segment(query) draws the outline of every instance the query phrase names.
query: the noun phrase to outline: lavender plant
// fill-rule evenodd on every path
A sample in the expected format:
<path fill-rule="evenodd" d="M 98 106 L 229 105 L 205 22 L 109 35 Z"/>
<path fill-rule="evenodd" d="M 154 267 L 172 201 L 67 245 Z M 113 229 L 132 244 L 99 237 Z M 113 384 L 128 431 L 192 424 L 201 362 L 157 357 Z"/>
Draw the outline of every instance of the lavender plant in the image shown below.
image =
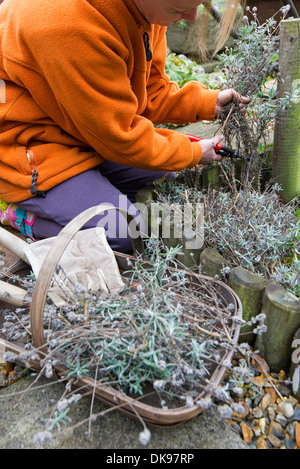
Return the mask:
<path fill-rule="evenodd" d="M 193 291 L 184 277 L 184 272 L 174 271 L 171 275 L 167 275 L 166 268 L 173 262 L 178 250 L 172 248 L 155 257 L 152 269 L 140 262 L 128 272 L 129 278 L 128 287 L 119 295 L 105 299 L 89 301 L 88 318 L 74 312 L 74 304 L 71 311 L 65 311 L 65 321 L 73 327 L 66 326 L 51 313 L 51 322 L 58 328 L 52 330 L 48 339 L 50 352 L 49 356 L 67 364 L 68 376 L 80 377 L 84 374 L 93 376 L 104 384 L 114 383 L 123 390 L 142 395 L 145 382 L 152 382 L 156 390 L 171 395 L 185 393 L 187 389 L 197 395 L 205 388 L 205 381 L 222 356 L 217 338 L 226 342 L 225 334 L 215 317 L 211 322 L 214 310 L 217 317 L 219 311 L 229 322 L 232 312 L 223 306 L 208 285 L 198 291 Z M 83 310 L 82 304 L 79 300 L 78 309 Z"/>
<path fill-rule="evenodd" d="M 258 189 L 262 170 L 267 160 L 267 148 L 268 136 L 273 127 L 276 113 L 279 108 L 284 108 L 290 104 L 293 98 L 293 92 L 282 99 L 277 97 L 277 81 L 281 79 L 277 71 L 277 65 L 279 46 L 278 30 L 280 21 L 286 18 L 290 7 L 286 6 L 281 8 L 277 14 L 270 18 L 263 24 L 259 23 L 256 13 L 257 9 L 246 7 L 252 16 L 251 22 L 246 15 L 239 32 L 239 38 L 235 40 L 232 48 L 225 51 L 221 56 L 226 87 L 236 89 L 241 95 L 250 97 L 251 101 L 246 111 L 241 110 L 238 102 L 232 103 L 224 108 L 220 116 L 220 125 L 227 144 L 236 147 L 240 153 L 245 156 L 238 177 L 235 164 L 227 161 L 222 166 L 224 172 L 234 181 L 237 177 L 244 188 L 252 187 L 254 182 Z M 272 86 L 265 86 L 271 77 L 273 79 Z M 281 15 L 279 23 L 276 18 Z"/>
<path fill-rule="evenodd" d="M 188 170 L 187 185 L 183 187 L 181 181 L 177 185 L 176 180 L 156 183 L 155 187 L 156 201 L 163 203 L 172 203 L 183 204 L 187 202 L 194 204 L 203 203 L 205 211 L 204 215 L 205 235 L 206 245 L 214 248 L 230 262 L 232 266 L 240 266 L 281 284 L 294 294 L 299 296 L 300 240 L 300 217 L 296 201 L 285 206 L 280 200 L 280 187 L 276 184 L 270 187 L 262 193 L 252 190 L 240 190 L 234 193 L 226 189 L 214 190 L 209 187 L 205 189 L 199 189 L 194 183 L 198 175 L 197 171 Z M 182 174 L 177 176 L 181 180 L 186 178 Z"/>

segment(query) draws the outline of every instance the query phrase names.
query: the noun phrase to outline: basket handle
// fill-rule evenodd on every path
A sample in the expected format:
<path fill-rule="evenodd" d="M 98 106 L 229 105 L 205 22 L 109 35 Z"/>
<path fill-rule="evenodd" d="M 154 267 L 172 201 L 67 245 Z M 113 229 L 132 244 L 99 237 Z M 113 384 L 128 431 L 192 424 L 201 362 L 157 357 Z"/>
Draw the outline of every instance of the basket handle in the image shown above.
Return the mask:
<path fill-rule="evenodd" d="M 50 249 L 42 265 L 33 291 L 30 310 L 30 321 L 33 345 L 37 348 L 39 348 L 41 352 L 45 352 L 45 344 L 43 332 L 43 319 L 45 303 L 52 276 L 59 261 L 63 253 L 70 242 L 77 232 L 92 218 L 108 210 L 118 210 L 127 220 L 129 231 L 133 245 L 134 254 L 144 257 L 144 249 L 143 240 L 141 236 L 139 226 L 135 218 L 125 210 L 109 205 L 102 204 L 90 208 L 81 213 L 68 223 L 57 236 Z M 135 231 L 132 237 L 133 232 L 132 225 L 133 223 Z"/>

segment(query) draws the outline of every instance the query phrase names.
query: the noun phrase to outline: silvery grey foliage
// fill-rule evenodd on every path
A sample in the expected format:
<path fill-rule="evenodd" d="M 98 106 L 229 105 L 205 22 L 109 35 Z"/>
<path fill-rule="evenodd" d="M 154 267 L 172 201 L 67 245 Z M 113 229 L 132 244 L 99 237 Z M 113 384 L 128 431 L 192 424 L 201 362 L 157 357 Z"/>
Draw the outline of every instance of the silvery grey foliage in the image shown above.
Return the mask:
<path fill-rule="evenodd" d="M 228 145 L 238 149 L 239 153 L 248 158 L 242 160 L 238 166 L 232 161 L 226 161 L 221 165 L 225 175 L 230 178 L 234 188 L 235 184 L 232 175 L 238 179 L 238 183 L 245 187 L 260 183 L 266 166 L 268 155 L 267 146 L 268 136 L 274 127 L 274 122 L 277 111 L 290 105 L 294 95 L 293 91 L 280 99 L 277 94 L 277 83 L 281 78 L 278 69 L 279 37 L 278 33 L 280 21 L 285 20 L 289 8 L 283 7 L 274 15 L 261 24 L 257 17 L 257 11 L 248 9 L 250 16 L 250 20 L 246 15 L 239 31 L 239 38 L 234 40 L 233 47 L 229 48 L 221 55 L 222 67 L 226 88 L 233 88 L 242 96 L 246 96 L 251 99 L 250 103 L 242 110 L 238 101 L 231 103 L 223 108 L 219 117 L 222 132 Z"/>

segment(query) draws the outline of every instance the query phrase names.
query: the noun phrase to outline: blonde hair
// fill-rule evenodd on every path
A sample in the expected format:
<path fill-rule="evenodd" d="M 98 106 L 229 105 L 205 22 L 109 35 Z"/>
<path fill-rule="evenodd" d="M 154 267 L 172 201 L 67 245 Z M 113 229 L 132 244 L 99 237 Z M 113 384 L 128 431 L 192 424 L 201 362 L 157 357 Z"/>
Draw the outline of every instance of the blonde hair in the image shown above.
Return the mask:
<path fill-rule="evenodd" d="M 226 0 L 224 7 L 224 11 L 222 15 L 220 15 L 220 21 L 217 28 L 215 38 L 216 36 L 213 55 L 214 55 L 223 47 L 231 33 L 236 23 L 238 8 L 241 3 L 243 8 L 245 4 L 245 0 Z M 206 42 L 208 24 L 211 17 L 211 11 L 213 4 L 213 0 L 205 0 L 204 2 L 205 8 L 200 20 L 194 26 L 191 30 L 189 41 L 193 48 L 197 50 L 201 58 L 205 60 L 209 55 L 207 48 L 207 40 Z"/>

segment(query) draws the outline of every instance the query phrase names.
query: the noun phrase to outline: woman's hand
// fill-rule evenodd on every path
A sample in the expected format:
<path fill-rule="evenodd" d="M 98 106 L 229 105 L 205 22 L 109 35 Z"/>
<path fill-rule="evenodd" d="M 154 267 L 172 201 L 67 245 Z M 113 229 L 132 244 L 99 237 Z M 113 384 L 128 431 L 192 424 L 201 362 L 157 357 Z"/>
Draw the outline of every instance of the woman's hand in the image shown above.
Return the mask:
<path fill-rule="evenodd" d="M 244 105 L 249 103 L 250 102 L 250 98 L 242 96 L 236 91 L 233 89 L 227 89 L 219 92 L 216 104 L 216 111 L 215 116 L 217 119 L 221 110 L 226 104 L 230 103 L 233 99 L 240 103 L 240 107 L 242 111 L 243 109 Z"/>
<path fill-rule="evenodd" d="M 216 153 L 214 149 L 215 145 L 221 141 L 224 137 L 223 135 L 216 135 L 214 138 L 210 139 L 204 139 L 199 142 L 202 148 L 202 156 L 200 162 L 200 164 L 207 164 L 210 162 L 216 161 L 220 161 L 222 160 L 222 156 Z"/>

